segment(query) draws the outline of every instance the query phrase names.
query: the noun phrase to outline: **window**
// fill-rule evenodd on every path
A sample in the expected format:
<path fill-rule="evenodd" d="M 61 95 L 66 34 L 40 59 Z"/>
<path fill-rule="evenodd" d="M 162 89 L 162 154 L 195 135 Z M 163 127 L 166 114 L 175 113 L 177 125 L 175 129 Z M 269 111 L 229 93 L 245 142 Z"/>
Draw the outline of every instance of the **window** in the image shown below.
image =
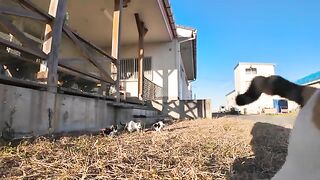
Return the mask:
<path fill-rule="evenodd" d="M 134 80 L 138 79 L 138 59 L 136 58 L 131 58 L 127 59 L 121 59 L 120 62 L 120 80 Z M 145 57 L 143 62 L 144 76 L 149 79 L 152 80 L 152 70 L 151 72 L 152 64 L 151 57 Z"/>
<path fill-rule="evenodd" d="M 249 67 L 251 68 L 246 68 L 245 70 L 246 74 L 257 74 L 257 68 L 255 68 Z"/>

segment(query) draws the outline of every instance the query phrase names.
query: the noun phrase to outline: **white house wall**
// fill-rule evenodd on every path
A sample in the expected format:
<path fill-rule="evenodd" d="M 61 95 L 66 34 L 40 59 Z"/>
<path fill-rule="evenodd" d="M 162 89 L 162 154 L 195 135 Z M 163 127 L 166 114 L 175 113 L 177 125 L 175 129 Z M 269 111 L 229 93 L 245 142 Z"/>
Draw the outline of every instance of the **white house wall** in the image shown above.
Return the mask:
<path fill-rule="evenodd" d="M 179 99 L 184 100 L 188 100 L 192 99 L 192 95 L 191 91 L 190 87 L 191 88 L 189 84 L 190 84 L 187 79 L 187 77 L 184 66 L 183 62 L 181 58 L 181 56 L 179 56 L 177 60 L 178 60 L 179 64 L 179 95 Z"/>
<path fill-rule="evenodd" d="M 171 99 L 177 99 L 178 95 L 178 71 L 176 59 L 177 53 L 176 41 L 171 42 L 149 43 L 144 45 L 145 53 L 145 57 L 152 57 L 152 82 L 153 82 L 163 88 L 163 96 L 167 97 Z M 125 46 L 121 47 L 121 51 L 120 53 L 121 59 L 132 58 L 136 58 L 138 55 L 138 45 L 132 45 L 130 46 Z M 138 88 L 136 80 L 132 81 L 126 80 L 125 86 L 127 91 L 129 92 L 131 96 L 137 96 Z"/>

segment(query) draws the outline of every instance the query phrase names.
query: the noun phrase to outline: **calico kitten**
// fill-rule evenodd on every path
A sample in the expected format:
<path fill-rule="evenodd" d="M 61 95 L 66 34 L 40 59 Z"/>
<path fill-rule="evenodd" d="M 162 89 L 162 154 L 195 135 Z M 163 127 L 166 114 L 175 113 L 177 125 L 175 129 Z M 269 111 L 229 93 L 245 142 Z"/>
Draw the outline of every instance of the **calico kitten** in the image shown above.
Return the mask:
<path fill-rule="evenodd" d="M 111 126 L 101 130 L 102 132 L 102 134 L 107 135 L 113 136 L 117 134 L 118 132 L 118 126 L 116 125 L 117 126 L 112 125 Z"/>

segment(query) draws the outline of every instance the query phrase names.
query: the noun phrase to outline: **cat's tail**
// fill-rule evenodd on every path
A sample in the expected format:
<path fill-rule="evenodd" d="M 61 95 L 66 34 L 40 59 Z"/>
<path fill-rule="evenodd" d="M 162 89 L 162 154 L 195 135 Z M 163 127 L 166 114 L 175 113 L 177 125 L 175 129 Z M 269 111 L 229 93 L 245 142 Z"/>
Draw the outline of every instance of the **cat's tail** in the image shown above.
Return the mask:
<path fill-rule="evenodd" d="M 241 94 L 236 97 L 236 103 L 241 106 L 244 105 L 249 104 L 257 100 L 263 92 L 264 93 L 270 95 L 278 95 L 284 98 L 294 101 L 300 105 L 303 106 L 311 96 L 314 92 L 317 89 L 311 87 L 305 86 L 301 86 L 291 82 L 285 79 L 280 76 L 268 76 L 270 77 L 256 76 L 252 81 L 249 87 L 245 93 Z"/>

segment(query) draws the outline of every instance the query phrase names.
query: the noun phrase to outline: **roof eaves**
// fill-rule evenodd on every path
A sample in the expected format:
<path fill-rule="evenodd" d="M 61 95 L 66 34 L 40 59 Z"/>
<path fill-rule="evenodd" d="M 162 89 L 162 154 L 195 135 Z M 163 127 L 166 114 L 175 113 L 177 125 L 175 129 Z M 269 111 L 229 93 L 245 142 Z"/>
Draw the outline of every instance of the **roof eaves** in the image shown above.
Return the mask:
<path fill-rule="evenodd" d="M 169 21 L 171 30 L 173 35 L 173 38 L 177 38 L 176 24 L 175 23 L 172 10 L 170 5 L 169 0 L 162 0 L 163 4 L 165 8 L 167 17 Z"/>

